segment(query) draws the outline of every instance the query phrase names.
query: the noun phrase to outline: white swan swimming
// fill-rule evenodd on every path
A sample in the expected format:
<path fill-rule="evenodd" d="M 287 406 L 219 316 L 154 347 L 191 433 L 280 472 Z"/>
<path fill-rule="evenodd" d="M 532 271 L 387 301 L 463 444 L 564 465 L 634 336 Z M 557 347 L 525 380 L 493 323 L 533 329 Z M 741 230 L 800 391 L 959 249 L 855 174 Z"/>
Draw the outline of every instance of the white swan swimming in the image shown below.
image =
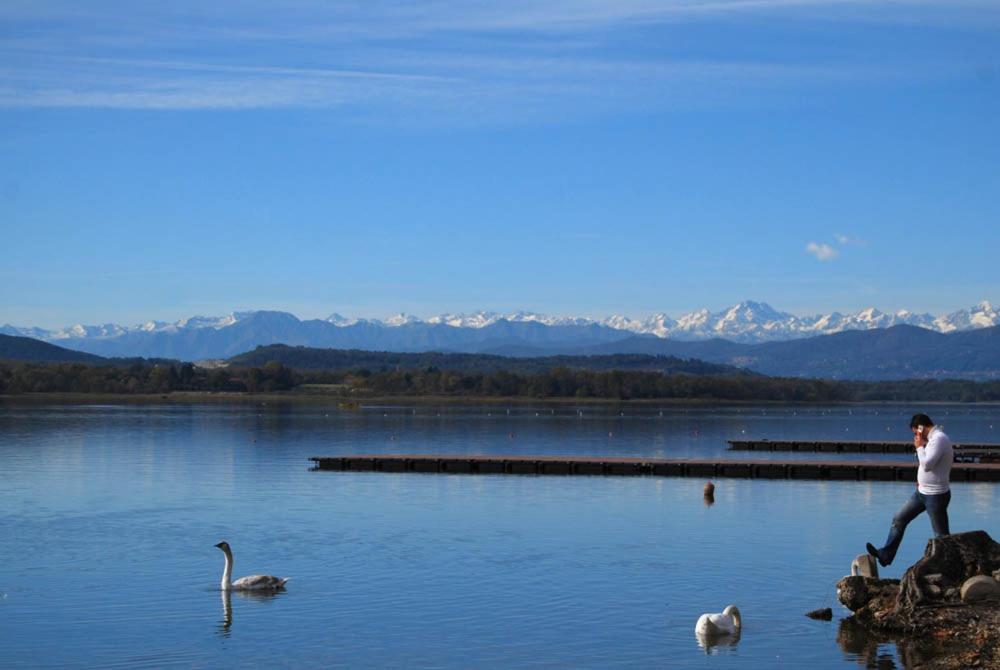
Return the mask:
<path fill-rule="evenodd" d="M 222 550 L 225 556 L 225 566 L 220 587 L 224 591 L 236 590 L 241 591 L 272 591 L 283 589 L 289 578 L 285 578 L 268 575 L 254 575 L 243 577 L 231 582 L 233 563 L 232 551 L 228 543 L 223 540 L 213 546 Z"/>
<path fill-rule="evenodd" d="M 728 605 L 722 613 L 702 614 L 697 621 L 695 631 L 698 636 L 704 637 L 739 636 L 741 631 L 741 616 L 738 608 L 734 605 Z"/>

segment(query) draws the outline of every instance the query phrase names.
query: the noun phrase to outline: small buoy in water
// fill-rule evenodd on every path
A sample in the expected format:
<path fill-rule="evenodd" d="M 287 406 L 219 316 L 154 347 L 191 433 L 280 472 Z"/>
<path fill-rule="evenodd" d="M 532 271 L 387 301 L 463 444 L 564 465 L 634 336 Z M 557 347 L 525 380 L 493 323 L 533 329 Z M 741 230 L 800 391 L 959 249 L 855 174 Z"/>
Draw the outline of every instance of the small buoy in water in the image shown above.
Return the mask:
<path fill-rule="evenodd" d="M 706 499 L 714 498 L 715 486 L 713 482 L 709 481 L 704 484 L 703 490 L 703 494 Z"/>

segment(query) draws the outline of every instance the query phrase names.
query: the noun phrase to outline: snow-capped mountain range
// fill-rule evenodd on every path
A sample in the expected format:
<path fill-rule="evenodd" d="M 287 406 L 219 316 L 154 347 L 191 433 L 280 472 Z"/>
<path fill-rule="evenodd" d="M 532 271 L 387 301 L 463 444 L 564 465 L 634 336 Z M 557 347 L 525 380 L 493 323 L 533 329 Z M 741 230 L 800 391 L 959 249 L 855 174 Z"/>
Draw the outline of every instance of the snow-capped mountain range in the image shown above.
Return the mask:
<path fill-rule="evenodd" d="M 397 328 L 422 324 L 463 329 L 483 329 L 502 322 L 539 324 L 543 326 L 599 326 L 628 334 L 641 334 L 686 341 L 695 341 L 716 338 L 745 343 L 787 340 L 852 330 L 870 330 L 903 324 L 916 326 L 943 333 L 948 333 L 1000 325 L 1000 311 L 987 301 L 940 316 L 903 310 L 889 313 L 871 307 L 851 314 L 834 313 L 802 317 L 779 311 L 762 302 L 744 301 L 718 312 L 702 309 L 674 318 L 666 314 L 655 314 L 644 319 L 615 315 L 602 319 L 575 317 L 556 317 L 525 311 L 506 313 L 487 311 L 457 314 L 443 314 L 424 319 L 402 313 L 385 319 L 351 319 L 335 313 L 320 322 L 341 328 L 364 326 L 375 328 Z M 152 321 L 131 326 L 114 324 L 88 325 L 80 324 L 57 330 L 5 325 L 0 328 L 2 334 L 25 336 L 71 347 L 75 341 L 110 340 L 136 334 L 178 334 L 205 329 L 222 330 L 242 322 L 262 312 L 233 312 L 223 317 L 196 316 L 173 322 Z"/>

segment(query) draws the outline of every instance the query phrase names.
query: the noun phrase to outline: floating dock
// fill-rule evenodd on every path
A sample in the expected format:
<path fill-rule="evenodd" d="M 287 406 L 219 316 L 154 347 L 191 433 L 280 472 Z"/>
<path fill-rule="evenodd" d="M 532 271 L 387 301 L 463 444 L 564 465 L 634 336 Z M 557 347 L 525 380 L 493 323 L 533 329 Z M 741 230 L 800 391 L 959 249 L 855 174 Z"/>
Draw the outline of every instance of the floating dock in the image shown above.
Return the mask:
<path fill-rule="evenodd" d="M 912 454 L 914 450 L 913 442 L 891 441 L 887 442 L 877 441 L 826 441 L 804 440 L 728 440 L 730 451 L 800 452 L 882 454 L 887 453 Z M 978 461 L 983 462 L 1000 462 L 1000 444 L 969 444 L 954 444 L 956 462 Z"/>
<path fill-rule="evenodd" d="M 314 470 L 333 471 L 400 473 L 441 473 L 445 474 L 520 475 L 660 476 L 665 477 L 800 479 L 866 481 L 916 481 L 916 464 L 896 461 L 742 460 L 707 460 L 687 459 L 671 460 L 582 456 L 504 456 L 385 454 L 312 457 Z M 986 463 L 954 463 L 951 475 L 951 482 L 1000 482 L 1000 464 Z"/>

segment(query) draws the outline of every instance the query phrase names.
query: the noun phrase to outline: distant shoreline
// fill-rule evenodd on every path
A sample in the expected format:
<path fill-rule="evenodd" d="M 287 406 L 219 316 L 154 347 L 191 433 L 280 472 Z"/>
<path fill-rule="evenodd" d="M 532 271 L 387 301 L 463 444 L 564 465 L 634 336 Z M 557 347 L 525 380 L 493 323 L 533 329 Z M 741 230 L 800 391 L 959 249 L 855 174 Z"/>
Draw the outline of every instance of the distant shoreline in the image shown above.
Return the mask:
<path fill-rule="evenodd" d="M 51 393 L 0 394 L 0 402 L 87 404 L 98 402 L 121 404 L 186 403 L 233 403 L 237 404 L 258 403 L 337 405 L 356 405 L 360 408 L 365 406 L 390 404 L 411 405 L 489 406 L 502 404 L 568 406 L 578 405 L 593 406 L 746 406 L 755 405 L 784 406 L 899 406 L 928 407 L 949 405 L 972 406 L 1000 406 L 1000 402 L 992 401 L 968 402 L 946 401 L 827 401 L 730 400 L 697 398 L 631 399 L 551 397 L 547 398 L 486 396 L 377 396 L 353 398 L 331 395 L 287 392 L 254 393 L 242 392 L 200 392 L 182 391 L 165 394 Z M 341 407 L 349 412 L 353 407 Z"/>

